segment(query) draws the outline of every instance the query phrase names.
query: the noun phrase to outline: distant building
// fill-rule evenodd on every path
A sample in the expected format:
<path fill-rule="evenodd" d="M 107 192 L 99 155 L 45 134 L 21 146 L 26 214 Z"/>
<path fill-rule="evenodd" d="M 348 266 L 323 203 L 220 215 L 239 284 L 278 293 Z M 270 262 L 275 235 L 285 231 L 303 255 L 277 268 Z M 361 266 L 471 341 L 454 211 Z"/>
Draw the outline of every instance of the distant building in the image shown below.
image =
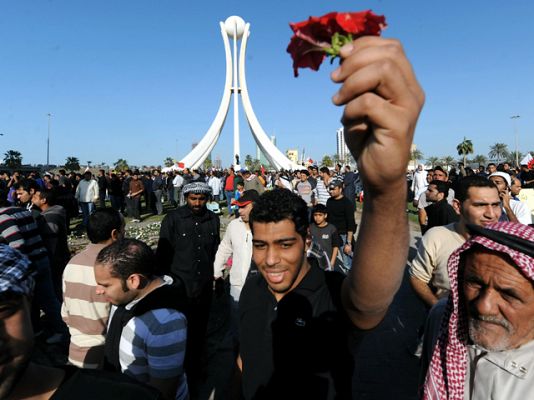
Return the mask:
<path fill-rule="evenodd" d="M 345 142 L 344 135 L 344 128 L 342 127 L 336 131 L 336 141 L 337 155 L 341 163 L 346 164 L 348 164 L 350 155 L 350 152 Z"/>
<path fill-rule="evenodd" d="M 218 169 L 222 169 L 222 161 L 220 155 L 217 155 L 215 159 L 213 164 L 214 168 Z"/>
<path fill-rule="evenodd" d="M 286 157 L 294 163 L 298 163 L 298 149 L 289 149 L 287 150 L 286 151 Z"/>

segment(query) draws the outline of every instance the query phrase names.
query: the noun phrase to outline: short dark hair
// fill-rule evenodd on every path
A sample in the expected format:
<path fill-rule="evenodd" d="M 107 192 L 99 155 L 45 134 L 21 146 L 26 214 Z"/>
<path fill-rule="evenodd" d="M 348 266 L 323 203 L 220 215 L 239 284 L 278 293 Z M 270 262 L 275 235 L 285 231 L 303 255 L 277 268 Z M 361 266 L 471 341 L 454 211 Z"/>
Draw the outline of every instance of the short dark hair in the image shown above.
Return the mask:
<path fill-rule="evenodd" d="M 324 166 L 320 168 L 320 172 L 325 173 L 330 173 L 330 171 L 328 167 Z"/>
<path fill-rule="evenodd" d="M 56 190 L 52 189 L 52 190 L 47 189 L 43 190 L 39 189 L 37 191 L 39 194 L 40 198 L 46 200 L 46 203 L 50 206 L 56 205 L 57 203 L 57 197 Z"/>
<path fill-rule="evenodd" d="M 310 175 L 308 171 L 309 170 L 304 169 L 299 172 L 302 174 L 306 174 L 304 175 L 308 176 Z"/>
<path fill-rule="evenodd" d="M 428 184 L 430 185 L 434 185 L 438 191 L 438 193 L 443 193 L 447 198 L 449 191 L 449 187 L 448 183 L 443 181 L 437 180 L 433 180 Z"/>
<path fill-rule="evenodd" d="M 96 211 L 90 215 L 87 228 L 87 234 L 90 241 L 94 244 L 103 242 L 111 238 L 112 231 L 121 229 L 124 223 L 123 219 L 118 211 L 112 208 L 104 208 Z"/>
<path fill-rule="evenodd" d="M 116 241 L 102 249 L 97 256 L 96 263 L 110 267 L 112 276 L 120 278 L 124 283 L 131 274 L 140 274 L 150 279 L 155 274 L 155 255 L 151 248 L 145 243 L 136 239 L 129 238 Z"/>
<path fill-rule="evenodd" d="M 276 223 L 287 219 L 293 222 L 295 226 L 295 230 L 305 239 L 306 238 L 309 225 L 308 212 L 307 206 L 304 200 L 296 194 L 286 189 L 277 188 L 261 195 L 255 203 L 249 218 L 249 222 L 252 232 L 254 231 L 254 223 L 268 223 L 272 222 Z"/>
<path fill-rule="evenodd" d="M 489 180 L 485 177 L 477 175 L 472 175 L 463 178 L 458 181 L 457 189 L 455 194 L 455 198 L 461 203 L 468 199 L 468 194 L 469 188 L 473 187 L 492 188 L 496 190 L 498 189 L 493 182 Z"/>
<path fill-rule="evenodd" d="M 446 177 L 447 175 L 448 177 L 448 172 L 444 170 L 441 166 L 437 165 L 439 166 L 435 166 L 433 171 L 435 172 L 436 171 L 440 171 L 444 173 Z"/>
<path fill-rule="evenodd" d="M 29 193 L 32 188 L 35 192 L 36 191 L 40 190 L 40 187 L 35 180 L 31 179 L 22 179 L 14 185 L 14 190 L 21 189 Z"/>
<path fill-rule="evenodd" d="M 318 203 L 320 204 L 315 205 L 312 210 L 312 214 L 319 213 L 326 214 L 328 213 L 327 208 L 324 204 Z"/>

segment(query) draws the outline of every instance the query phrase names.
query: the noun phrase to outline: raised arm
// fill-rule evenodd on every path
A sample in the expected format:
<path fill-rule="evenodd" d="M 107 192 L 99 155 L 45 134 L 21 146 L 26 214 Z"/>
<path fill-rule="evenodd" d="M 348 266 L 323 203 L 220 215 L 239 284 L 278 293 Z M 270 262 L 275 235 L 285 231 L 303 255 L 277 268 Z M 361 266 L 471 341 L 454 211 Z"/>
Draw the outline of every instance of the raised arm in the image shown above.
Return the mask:
<path fill-rule="evenodd" d="M 419 84 L 399 42 L 395 40 L 375 37 L 363 37 L 344 47 L 341 53 L 343 63 L 331 76 L 334 81 L 343 84 L 333 99 L 335 104 L 345 106 L 342 119 L 347 145 L 357 162 L 366 195 L 360 230 L 354 253 L 353 267 L 343 286 L 342 297 L 345 308 L 353 323 L 360 328 L 369 329 L 375 326 L 383 319 L 401 282 L 407 259 L 409 234 L 406 212 L 407 186 L 405 176 L 416 123 L 424 102 L 424 94 Z"/>

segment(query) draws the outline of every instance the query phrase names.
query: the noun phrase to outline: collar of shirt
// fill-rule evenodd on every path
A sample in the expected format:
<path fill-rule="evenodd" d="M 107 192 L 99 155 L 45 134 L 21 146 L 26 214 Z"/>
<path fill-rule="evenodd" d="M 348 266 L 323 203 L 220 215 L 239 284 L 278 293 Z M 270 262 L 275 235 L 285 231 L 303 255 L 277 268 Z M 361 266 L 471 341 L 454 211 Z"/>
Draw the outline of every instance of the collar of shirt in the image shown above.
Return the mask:
<path fill-rule="evenodd" d="M 525 379 L 527 376 L 532 375 L 532 371 L 534 368 L 534 359 L 532 356 L 534 349 L 534 341 L 531 341 L 526 344 L 516 349 L 498 352 L 489 352 L 475 345 L 468 345 L 468 349 L 472 356 L 484 358 L 484 359 L 505 371 L 521 379 Z"/>
<path fill-rule="evenodd" d="M 170 285 L 174 282 L 173 281 L 172 277 L 165 275 L 158 278 L 162 279 L 161 280 L 160 284 L 157 288 L 153 289 L 156 290 L 161 287 L 166 285 Z M 124 307 L 128 310 L 131 310 L 133 306 L 134 306 L 145 297 L 148 293 L 143 296 L 143 297 L 136 299 L 133 300 Z"/>

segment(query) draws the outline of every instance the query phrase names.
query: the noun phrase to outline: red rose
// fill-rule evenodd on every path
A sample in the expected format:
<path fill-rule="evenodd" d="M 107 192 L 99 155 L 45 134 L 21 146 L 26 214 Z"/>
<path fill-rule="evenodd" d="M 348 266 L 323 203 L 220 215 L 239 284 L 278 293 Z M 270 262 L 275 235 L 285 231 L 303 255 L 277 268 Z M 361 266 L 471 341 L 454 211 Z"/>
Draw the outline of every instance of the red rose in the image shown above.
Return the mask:
<path fill-rule="evenodd" d="M 386 25 L 384 16 L 378 16 L 370 11 L 352 13 L 340 13 L 332 12 L 319 17 L 310 17 L 305 21 L 289 24 L 294 33 L 286 51 L 292 55 L 295 78 L 298 76 L 298 68 L 310 68 L 317 71 L 327 53 L 335 59 L 342 45 L 360 36 L 367 35 L 379 35 Z"/>
<path fill-rule="evenodd" d="M 368 9 L 368 11 L 352 13 L 337 13 L 336 20 L 339 25 L 345 32 L 356 35 L 354 38 L 365 35 L 373 35 L 377 36 L 380 35 L 381 31 L 386 25 L 384 16 L 378 16 Z"/>

